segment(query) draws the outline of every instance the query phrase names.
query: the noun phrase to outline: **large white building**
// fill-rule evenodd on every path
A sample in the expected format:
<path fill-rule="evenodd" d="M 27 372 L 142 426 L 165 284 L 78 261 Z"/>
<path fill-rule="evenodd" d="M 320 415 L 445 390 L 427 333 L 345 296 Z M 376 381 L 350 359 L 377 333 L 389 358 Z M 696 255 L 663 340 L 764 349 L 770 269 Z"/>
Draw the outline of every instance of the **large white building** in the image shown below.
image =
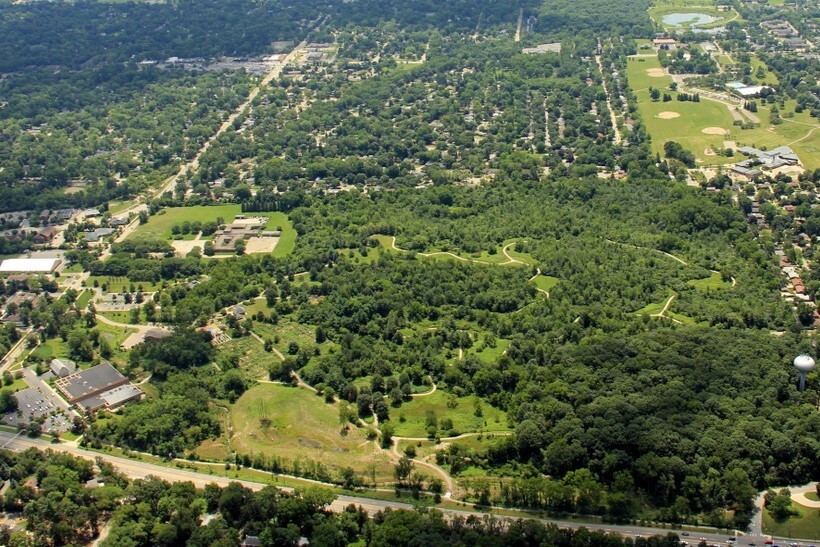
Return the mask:
<path fill-rule="evenodd" d="M 19 258 L 17 259 L 5 259 L 0 266 L 0 273 L 49 273 L 55 270 L 60 263 L 60 259 L 52 258 Z"/>

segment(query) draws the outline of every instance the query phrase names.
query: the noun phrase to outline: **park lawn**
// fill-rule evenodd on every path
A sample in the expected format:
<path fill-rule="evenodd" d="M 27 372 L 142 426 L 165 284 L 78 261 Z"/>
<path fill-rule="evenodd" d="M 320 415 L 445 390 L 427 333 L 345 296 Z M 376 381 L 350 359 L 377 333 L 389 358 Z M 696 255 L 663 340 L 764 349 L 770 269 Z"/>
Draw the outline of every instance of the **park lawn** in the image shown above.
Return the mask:
<path fill-rule="evenodd" d="M 707 290 L 712 290 L 724 288 L 731 288 L 731 283 L 723 281 L 722 276 L 719 272 L 711 271 L 709 277 L 701 279 L 696 279 L 688 281 L 688 284 L 694 287 L 695 289 L 704 291 Z"/>
<path fill-rule="evenodd" d="M 76 301 L 76 305 L 79 310 L 84 310 L 87 306 L 93 295 L 93 291 L 89 290 L 84 290 L 78 297 Z"/>
<path fill-rule="evenodd" d="M 149 218 L 148 222 L 139 226 L 129 235 L 128 239 L 155 240 L 169 240 L 172 234 L 171 229 L 174 224 L 181 224 L 185 221 L 194 222 L 198 221 L 202 223 L 214 221 L 220 216 L 227 222 L 232 221 L 236 215 L 242 214 L 240 204 L 229 204 L 228 205 L 183 207 L 165 208 Z"/>
<path fill-rule="evenodd" d="M 80 263 L 76 263 L 62 269 L 61 273 L 64 274 L 77 273 L 81 273 L 83 272 L 83 268 L 81 264 Z"/>
<path fill-rule="evenodd" d="M 134 285 L 134 289 L 139 292 L 155 292 L 164 286 L 163 282 L 157 283 L 146 281 L 130 281 L 127 277 L 113 276 L 89 276 L 84 283 L 86 287 L 94 287 L 97 281 L 97 286 L 101 287 L 107 283 L 107 292 L 112 293 L 119 293 L 130 292 L 131 285 Z"/>
<path fill-rule="evenodd" d="M 253 213 L 253 215 L 264 216 L 270 217 L 265 229 L 269 230 L 281 230 L 281 235 L 279 241 L 271 254 L 277 258 L 286 256 L 294 250 L 297 234 L 287 214 L 280 212 L 264 212 L 262 213 Z"/>
<path fill-rule="evenodd" d="M 668 296 L 659 302 L 654 302 L 646 305 L 635 312 L 636 314 L 641 315 L 647 314 L 650 315 L 656 315 L 661 313 L 666 305 L 669 298 Z"/>
<path fill-rule="evenodd" d="M 439 436 L 449 436 L 449 431 L 441 430 L 441 421 L 445 418 L 452 419 L 453 427 L 459 434 L 482 431 L 508 431 L 506 413 L 492 406 L 485 401 L 481 401 L 483 416 L 479 417 L 475 416 L 475 403 L 481 400 L 476 396 L 456 398 L 457 405 L 454 409 L 447 406 L 449 394 L 439 390 L 428 396 L 414 397 L 412 401 L 404 403 L 398 408 L 390 408 L 391 420 L 395 427 L 395 436 L 427 438 L 427 411 L 434 411 L 439 421 Z"/>
<path fill-rule="evenodd" d="M 96 314 L 103 316 L 111 320 L 116 322 L 128 324 L 132 323 L 130 311 L 97 311 Z M 143 325 L 147 323 L 143 312 L 140 312 L 137 324 Z"/>
<path fill-rule="evenodd" d="M 543 275 L 537 275 L 533 281 L 537 288 L 548 292 L 557 285 L 560 279 L 556 277 Z"/>
<path fill-rule="evenodd" d="M 345 256 L 349 260 L 355 264 L 370 264 L 376 262 L 381 256 L 383 252 L 388 252 L 383 247 L 368 247 L 366 250 L 366 255 L 361 254 L 358 249 L 339 249 L 340 256 Z"/>
<path fill-rule="evenodd" d="M 68 350 L 66 344 L 59 337 L 46 340 L 47 341 L 41 343 L 32 351 L 31 355 L 43 360 L 50 360 L 56 358 L 68 358 Z"/>
<path fill-rule="evenodd" d="M 820 168 L 820 131 L 815 130 L 812 134 L 812 130 L 820 126 L 816 121 L 812 120 L 808 112 L 796 113 L 790 118 L 782 117 L 787 113 L 794 112 L 795 101 L 786 101 L 786 108 L 781 110 L 782 124 L 772 126 L 770 122 L 771 111 L 769 105 L 760 105 L 757 115 L 761 119 L 760 127 L 746 130 L 735 128 L 732 132 L 731 139 L 737 142 L 738 147 L 751 146 L 763 149 L 769 149 L 784 145 L 790 146 L 797 154 L 805 168 L 811 170 Z"/>
<path fill-rule="evenodd" d="M 231 441 L 234 449 L 241 453 L 260 453 L 289 460 L 306 459 L 320 462 L 337 473 L 348 466 L 364 477 L 374 465 L 377 481 L 392 480 L 393 468 L 387 455 L 379 451 L 374 443 L 367 441 L 364 430 L 352 426 L 342 435 L 337 406 L 328 404 L 307 390 L 274 384 L 262 384 L 248 390 L 231 408 L 231 419 L 234 435 Z"/>
<path fill-rule="evenodd" d="M 667 309 L 666 316 L 687 325 L 696 325 L 700 324 L 702 326 L 708 327 L 709 325 L 708 321 L 704 321 L 699 323 L 694 319 L 688 316 L 674 312 Z"/>
<path fill-rule="evenodd" d="M 468 352 L 473 353 L 477 358 L 486 363 L 493 363 L 498 360 L 510 344 L 510 341 L 505 339 L 496 339 L 495 347 L 485 346 L 483 350 L 479 351 L 475 351 L 472 347 Z"/>
<path fill-rule="evenodd" d="M 700 102 L 681 102 L 676 100 L 677 93 L 667 89 L 672 81 L 669 76 L 657 77 L 648 76 L 647 70 L 660 69 L 660 64 L 657 58 L 630 58 L 627 67 L 628 80 L 638 100 L 638 108 L 642 119 L 652 137 L 652 151 L 663 154 L 664 144 L 668 141 L 676 141 L 686 149 L 692 151 L 700 164 L 721 164 L 732 163 L 738 159 L 706 154 L 708 148 L 723 148 L 723 140 L 737 140 L 741 130 L 733 125 L 733 119 L 726 106 L 703 98 Z M 674 97 L 670 102 L 652 101 L 649 90 L 650 85 Z M 726 135 L 710 135 L 702 132 L 706 127 L 719 127 L 730 132 Z M 673 112 L 679 114 L 677 118 L 663 119 L 658 116 L 663 112 Z"/>
<path fill-rule="evenodd" d="M 252 337 L 244 337 L 240 338 L 234 338 L 218 347 L 219 353 L 237 352 L 240 354 L 239 367 L 249 378 L 267 380 L 269 377 L 269 370 L 272 365 L 280 363 L 280 359 L 273 353 L 265 352 L 262 343 Z"/>
<path fill-rule="evenodd" d="M 820 539 L 820 510 L 815 508 L 811 508 L 792 502 L 791 507 L 799 512 L 799 516 L 793 517 L 781 522 L 774 520 L 767 509 L 763 511 L 763 530 L 764 534 L 786 537 L 809 539 Z"/>
<path fill-rule="evenodd" d="M 767 65 L 756 55 L 752 55 L 751 62 L 752 70 L 751 77 L 756 84 L 761 85 L 769 85 L 776 86 L 780 83 L 777 75 L 770 71 Z M 766 76 L 759 80 L 756 76 L 758 68 L 762 66 L 766 72 Z"/>
<path fill-rule="evenodd" d="M 134 205 L 135 201 L 131 200 L 125 201 L 113 201 L 109 202 L 108 207 L 108 212 L 112 215 L 116 215 Z"/>
<path fill-rule="evenodd" d="M 820 497 L 817 493 L 813 492 L 809 492 L 805 493 L 806 498 L 813 501 L 820 501 Z"/>
<path fill-rule="evenodd" d="M 14 392 L 19 391 L 25 389 L 29 387 L 25 380 L 21 377 L 19 378 L 15 378 L 13 382 L 7 386 L 3 386 L 2 389 L 10 390 Z"/>

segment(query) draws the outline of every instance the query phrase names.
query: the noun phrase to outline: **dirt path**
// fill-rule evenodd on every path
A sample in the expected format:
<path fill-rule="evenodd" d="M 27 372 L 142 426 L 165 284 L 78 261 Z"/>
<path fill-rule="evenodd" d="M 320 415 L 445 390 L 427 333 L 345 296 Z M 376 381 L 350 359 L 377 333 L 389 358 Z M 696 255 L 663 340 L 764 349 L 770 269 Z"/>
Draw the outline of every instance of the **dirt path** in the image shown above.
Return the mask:
<path fill-rule="evenodd" d="M 502 247 L 502 254 L 508 259 L 507 262 L 501 263 L 498 265 L 517 264 L 527 265 L 526 263 L 520 260 L 513 258 L 508 252 L 509 247 L 514 245 L 518 242 L 512 242 Z"/>
<path fill-rule="evenodd" d="M 788 146 L 790 146 L 796 143 L 800 142 L 804 140 L 810 136 L 818 129 L 820 129 L 820 126 L 816 126 L 807 132 L 804 136 L 789 143 L 788 142 Z M 794 123 L 800 123 L 798 122 L 791 122 Z M 783 121 L 787 121 L 789 120 L 785 120 Z"/>
<path fill-rule="evenodd" d="M 519 9 L 519 13 L 517 23 L 517 27 L 514 38 L 514 42 L 520 42 L 521 36 L 521 32 L 523 21 L 523 7 Z"/>
<path fill-rule="evenodd" d="M 629 247 L 636 249 L 653 251 L 664 255 L 684 265 L 689 265 L 689 263 L 682 259 L 670 253 L 656 249 L 636 246 L 635 245 L 623 243 L 608 239 L 606 239 L 607 242 L 618 245 Z"/>
<path fill-rule="evenodd" d="M 271 345 L 271 353 L 273 353 L 282 361 L 286 360 L 284 356 L 278 349 Z M 257 333 L 250 331 L 251 336 L 252 336 L 264 345 L 265 341 Z"/>
<path fill-rule="evenodd" d="M 615 113 L 612 104 L 610 92 L 606 84 L 606 80 L 604 74 L 603 67 L 600 55 L 596 55 L 595 58 L 599 71 L 602 77 L 602 86 L 606 95 L 606 102 L 614 132 L 613 144 L 618 145 L 622 143 L 622 136 L 618 127 Z"/>
<path fill-rule="evenodd" d="M 424 257 L 444 256 L 448 256 L 461 261 L 480 264 L 493 265 L 490 262 L 462 257 L 450 252 L 438 252 L 426 253 L 418 252 L 417 254 Z M 413 251 L 402 249 L 396 246 L 396 240 L 395 236 L 391 236 L 391 248 L 396 251 L 408 253 Z"/>

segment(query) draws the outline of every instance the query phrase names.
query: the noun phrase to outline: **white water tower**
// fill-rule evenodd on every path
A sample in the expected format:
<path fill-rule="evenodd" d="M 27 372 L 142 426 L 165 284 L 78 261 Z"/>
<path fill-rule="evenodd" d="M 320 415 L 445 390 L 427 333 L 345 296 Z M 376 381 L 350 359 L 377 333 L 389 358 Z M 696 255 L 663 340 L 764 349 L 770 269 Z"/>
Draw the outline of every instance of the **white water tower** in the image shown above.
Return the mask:
<path fill-rule="evenodd" d="M 803 392 L 805 388 L 806 378 L 809 372 L 813 371 L 815 364 L 815 360 L 810 356 L 806 354 L 801 354 L 794 359 L 793 364 L 799 374 L 799 391 Z"/>

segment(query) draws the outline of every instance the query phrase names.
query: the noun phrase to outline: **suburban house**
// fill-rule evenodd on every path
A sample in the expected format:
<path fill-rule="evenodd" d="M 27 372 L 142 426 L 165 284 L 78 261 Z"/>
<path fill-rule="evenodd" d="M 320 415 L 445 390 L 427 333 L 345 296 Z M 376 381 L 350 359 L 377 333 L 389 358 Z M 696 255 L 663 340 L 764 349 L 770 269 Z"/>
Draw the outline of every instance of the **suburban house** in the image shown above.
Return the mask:
<path fill-rule="evenodd" d="M 59 232 L 58 228 L 52 226 L 48 226 L 39 231 L 34 237 L 34 242 L 38 244 L 44 244 L 50 242 Z"/>

